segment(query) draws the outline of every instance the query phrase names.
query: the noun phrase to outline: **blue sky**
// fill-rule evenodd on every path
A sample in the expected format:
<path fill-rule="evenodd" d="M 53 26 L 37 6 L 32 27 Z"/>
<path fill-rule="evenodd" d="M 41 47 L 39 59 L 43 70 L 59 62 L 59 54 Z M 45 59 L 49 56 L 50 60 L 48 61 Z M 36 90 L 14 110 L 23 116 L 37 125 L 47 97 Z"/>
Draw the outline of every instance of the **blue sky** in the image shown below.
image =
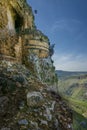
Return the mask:
<path fill-rule="evenodd" d="M 37 14 L 35 14 L 35 23 L 38 29 L 39 29 L 45 34 L 49 37 L 51 44 L 55 44 L 55 53 L 53 57 L 54 61 L 54 65 L 57 67 L 55 68 L 60 70 L 77 71 L 87 71 L 87 0 L 27 0 L 28 2 L 32 7 L 33 11 L 36 10 L 37 10 Z"/>

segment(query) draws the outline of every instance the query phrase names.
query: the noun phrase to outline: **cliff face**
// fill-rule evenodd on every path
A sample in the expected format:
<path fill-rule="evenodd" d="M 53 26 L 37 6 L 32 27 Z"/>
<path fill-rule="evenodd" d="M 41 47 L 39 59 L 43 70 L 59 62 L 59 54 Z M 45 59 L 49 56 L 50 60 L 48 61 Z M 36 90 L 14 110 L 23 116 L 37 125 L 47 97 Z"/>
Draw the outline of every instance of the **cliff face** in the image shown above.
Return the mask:
<path fill-rule="evenodd" d="M 9 56 L 12 59 L 19 62 L 23 62 L 23 59 L 25 62 L 25 56 L 27 59 L 27 54 L 28 56 L 30 51 L 32 51 L 40 57 L 47 57 L 49 54 L 49 41 L 47 37 L 40 31 L 36 29 L 34 22 L 34 16 L 33 16 L 31 7 L 29 7 L 25 1 L 23 1 L 17 0 L 19 1 L 13 0 L 9 0 L 9 2 L 8 2 L 5 0 L 0 2 L 0 10 L 1 8 L 0 15 L 0 19 L 1 17 L 0 24 L 0 32 L 1 38 L 3 38 L 3 40 L 1 39 L 2 43 L 0 48 L 0 52 L 5 58 L 5 56 Z M 5 35 L 4 36 L 4 37 L 1 36 Z M 4 39 L 6 41 L 3 41 Z M 13 39 L 13 43 L 12 41 Z"/>
<path fill-rule="evenodd" d="M 8 0 L 2 0 L 4 1 L 1 0 L 0 3 L 0 8 L 1 12 L 0 10 L 1 15 L 0 15 L 3 19 L 3 23 L 1 19 L 0 23 L 1 25 L 0 27 L 2 28 L 6 28 L 15 32 L 16 30 L 20 28 L 20 29 L 31 28 L 31 30 L 34 26 L 34 18 L 31 7 L 27 5 L 27 4 L 25 0 L 17 0 L 19 1 L 15 0 L 11 0 L 7 1 Z"/>
<path fill-rule="evenodd" d="M 3 60 L 5 60 L 4 59 L 13 63 L 18 63 L 25 64 L 25 66 L 29 68 L 32 73 L 37 76 L 37 71 L 38 73 L 38 78 L 46 82 L 46 80 L 49 84 L 51 79 L 52 84 L 56 82 L 57 84 L 57 78 L 55 74 L 55 69 L 54 69 L 50 54 L 50 43 L 48 38 L 40 31 L 36 29 L 34 22 L 34 18 L 31 7 L 27 5 L 26 1 L 9 0 L 9 2 L 8 2 L 5 0 L 0 2 L 1 15 L 0 16 L 1 20 L 0 21 L 0 59 Z M 47 74 L 46 73 L 45 70 L 48 70 Z M 50 72 L 50 76 L 48 73 L 48 72 Z M 47 75 L 46 78 L 45 75 Z M 37 58 L 37 62 L 36 60 Z"/>
<path fill-rule="evenodd" d="M 58 81 L 57 76 L 55 73 L 55 67 L 53 66 L 53 62 L 51 58 L 51 57 L 53 53 L 53 49 L 50 45 L 49 39 L 40 31 L 36 29 L 34 22 L 34 18 L 31 7 L 27 5 L 26 0 L 1 0 L 0 3 L 0 119 L 0 129 L 3 130 L 44 130 L 71 130 L 72 118 L 72 114 L 65 102 L 63 101 L 59 95 L 52 91 L 57 91 L 57 83 Z"/>

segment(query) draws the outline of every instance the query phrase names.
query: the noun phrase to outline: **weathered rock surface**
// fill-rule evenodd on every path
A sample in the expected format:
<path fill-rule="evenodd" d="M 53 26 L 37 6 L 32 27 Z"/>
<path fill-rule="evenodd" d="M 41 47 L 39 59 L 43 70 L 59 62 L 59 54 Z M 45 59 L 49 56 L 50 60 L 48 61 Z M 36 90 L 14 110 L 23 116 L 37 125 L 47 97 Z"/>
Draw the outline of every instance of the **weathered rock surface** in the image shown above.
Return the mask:
<path fill-rule="evenodd" d="M 54 53 L 52 47 L 50 47 L 50 43 L 48 38 L 40 31 L 36 29 L 34 22 L 34 18 L 31 7 L 27 5 L 26 0 L 1 0 L 0 3 L 0 59 L 0 130 L 72 130 L 72 113 L 68 106 L 58 94 L 56 93 L 57 89 L 57 83 L 58 81 L 57 76 L 55 73 L 55 67 L 53 66 L 53 62 L 51 58 L 52 54 Z"/>
<path fill-rule="evenodd" d="M 9 104 L 8 105 L 9 101 L 8 97 L 4 96 L 1 96 L 0 99 L 0 115 L 5 115 L 6 111 L 7 113 L 7 108 Z"/>
<path fill-rule="evenodd" d="M 1 129 L 22 130 L 27 130 L 29 129 L 34 130 L 38 129 L 37 130 L 41 129 L 42 130 L 72 130 L 72 113 L 68 106 L 66 104 L 58 94 L 54 92 L 47 90 L 47 86 L 45 84 L 41 83 L 41 81 L 36 78 L 31 74 L 29 72 L 24 66 L 16 64 L 12 64 L 11 67 L 9 65 L 8 62 L 5 62 L 0 64 L 0 80 L 0 89 L 1 87 L 0 96 L 0 129 L 3 130 Z M 20 77 L 20 70 L 21 68 L 21 80 L 18 80 L 18 77 Z M 14 78 L 14 75 L 17 76 L 17 78 Z M 8 69 L 10 67 L 10 70 Z M 2 65 L 3 63 L 3 67 Z M 2 108 L 3 106 L 3 110 Z"/>

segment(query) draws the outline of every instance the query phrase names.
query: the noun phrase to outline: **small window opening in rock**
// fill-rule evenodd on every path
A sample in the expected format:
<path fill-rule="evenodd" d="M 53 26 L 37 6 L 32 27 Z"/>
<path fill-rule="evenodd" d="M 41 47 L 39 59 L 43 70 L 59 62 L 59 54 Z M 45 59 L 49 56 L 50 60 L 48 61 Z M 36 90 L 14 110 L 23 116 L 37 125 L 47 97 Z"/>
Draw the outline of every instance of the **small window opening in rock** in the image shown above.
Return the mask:
<path fill-rule="evenodd" d="M 29 43 L 28 39 L 25 40 L 25 45 L 27 46 Z"/>
<path fill-rule="evenodd" d="M 40 39 L 41 43 L 43 41 L 41 37 Z"/>
<path fill-rule="evenodd" d="M 39 50 L 39 53 L 41 53 L 41 50 Z"/>

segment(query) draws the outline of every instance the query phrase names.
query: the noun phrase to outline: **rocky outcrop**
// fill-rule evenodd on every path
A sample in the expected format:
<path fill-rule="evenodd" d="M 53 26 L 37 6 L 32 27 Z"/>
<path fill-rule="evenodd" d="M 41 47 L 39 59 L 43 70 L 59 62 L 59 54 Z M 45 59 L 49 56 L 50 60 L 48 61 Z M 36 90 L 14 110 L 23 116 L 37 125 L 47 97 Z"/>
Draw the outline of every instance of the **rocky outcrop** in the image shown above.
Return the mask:
<path fill-rule="evenodd" d="M 8 64 L 8 62 L 2 62 L 0 65 L 0 129 L 2 130 L 4 129 L 9 130 L 29 130 L 27 129 L 36 130 L 72 130 L 72 112 L 61 97 L 56 93 L 52 91 L 47 90 L 47 86 L 39 81 L 37 77 L 36 79 L 33 75 L 32 76 L 27 68 L 22 65 L 18 64 Z"/>
<path fill-rule="evenodd" d="M 52 61 L 51 57 L 54 53 L 53 48 L 50 44 L 49 40 L 41 31 L 37 30 L 37 29 L 34 23 L 34 18 L 31 7 L 27 5 L 26 0 L 1 0 L 0 3 L 0 59 L 0 119 L 0 129 L 3 130 L 72 130 L 72 113 L 68 106 L 63 100 L 56 92 L 57 92 L 57 85 L 58 79 L 56 74 L 55 73 L 55 68 Z"/>

